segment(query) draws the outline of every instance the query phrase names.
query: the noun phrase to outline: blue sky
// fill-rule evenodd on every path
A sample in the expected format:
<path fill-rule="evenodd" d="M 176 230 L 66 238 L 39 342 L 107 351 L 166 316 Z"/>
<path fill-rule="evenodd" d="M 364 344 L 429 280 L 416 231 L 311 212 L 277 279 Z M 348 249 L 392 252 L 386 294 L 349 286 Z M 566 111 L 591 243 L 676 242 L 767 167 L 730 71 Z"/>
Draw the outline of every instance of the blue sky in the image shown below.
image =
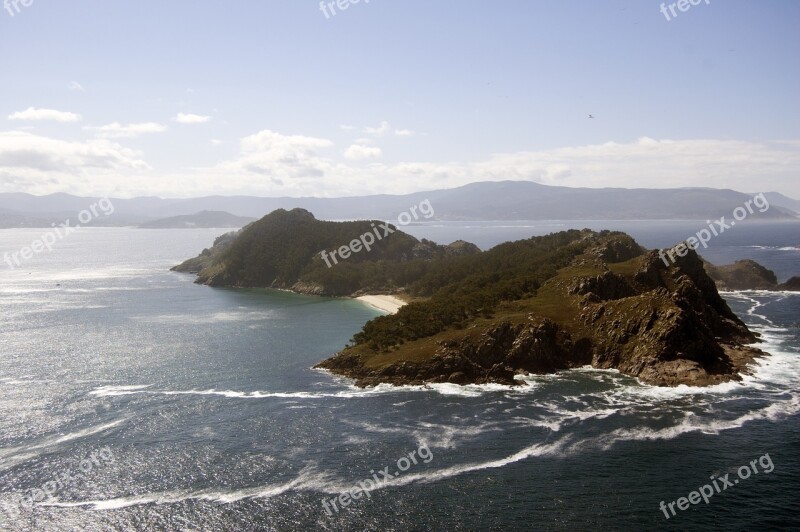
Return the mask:
<path fill-rule="evenodd" d="M 557 185 L 645 187 L 710 186 L 753 192 L 772 189 L 800 198 L 800 3 L 789 1 L 704 0 L 667 21 L 657 1 L 469 1 L 365 0 L 327 17 L 316 0 L 214 2 L 198 0 L 116 2 L 35 0 L 0 10 L 0 192 L 186 196 L 229 194 L 337 196 L 379 192 L 398 193 L 455 186 L 479 180 L 522 179 Z"/>

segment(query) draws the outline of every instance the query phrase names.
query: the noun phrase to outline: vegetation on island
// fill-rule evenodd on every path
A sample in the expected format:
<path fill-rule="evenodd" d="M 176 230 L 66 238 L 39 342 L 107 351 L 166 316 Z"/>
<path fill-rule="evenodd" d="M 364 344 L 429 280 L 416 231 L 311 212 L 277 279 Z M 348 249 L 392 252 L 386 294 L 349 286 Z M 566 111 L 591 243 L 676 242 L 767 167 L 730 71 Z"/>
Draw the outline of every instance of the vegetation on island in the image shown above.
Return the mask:
<path fill-rule="evenodd" d="M 307 210 L 276 211 L 240 231 L 220 237 L 212 248 L 174 269 L 199 273 L 197 281 L 214 286 L 283 288 L 320 295 L 359 295 L 365 293 L 402 293 L 412 301 L 394 314 L 370 320 L 345 349 L 318 366 L 353 378 L 361 387 L 385 382 L 397 384 L 502 382 L 511 385 L 519 372 L 546 373 L 589 364 L 599 368 L 614 368 L 654 385 L 706 385 L 739 378 L 760 351 L 746 345 L 757 339 L 725 304 L 699 256 L 693 250 L 667 266 L 654 251 L 648 252 L 626 234 L 612 231 L 571 230 L 498 245 L 485 252 L 463 241 L 444 246 L 410 236 L 393 227 L 368 253 L 364 250 L 328 267 L 320 252 L 333 250 L 374 229 L 381 221 L 329 222 L 316 220 Z"/>
<path fill-rule="evenodd" d="M 304 209 L 283 210 L 279 209 L 235 233 L 221 236 L 212 248 L 204 250 L 200 256 L 176 266 L 173 270 L 199 274 L 196 282 L 213 286 L 252 287 L 269 287 L 319 295 L 346 296 L 370 292 L 390 293 L 400 290 L 426 275 L 434 264 L 434 259 L 444 259 L 480 253 L 476 246 L 459 240 L 445 247 L 424 239 L 419 240 L 382 221 L 354 221 L 342 222 L 320 221 Z M 369 251 L 363 250 L 335 263 L 323 259 L 322 252 L 330 252 L 348 244 L 367 233 L 377 235 Z"/>

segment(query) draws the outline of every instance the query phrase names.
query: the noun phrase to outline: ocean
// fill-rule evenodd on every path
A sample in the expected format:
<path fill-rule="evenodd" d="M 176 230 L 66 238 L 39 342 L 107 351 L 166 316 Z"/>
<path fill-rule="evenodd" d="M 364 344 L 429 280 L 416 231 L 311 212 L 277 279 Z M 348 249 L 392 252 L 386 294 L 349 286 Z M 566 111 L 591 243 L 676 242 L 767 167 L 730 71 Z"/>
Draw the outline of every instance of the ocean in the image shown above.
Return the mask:
<path fill-rule="evenodd" d="M 0 285 L 0 529 L 5 530 L 605 530 L 800 529 L 800 294 L 739 291 L 723 294 L 731 307 L 764 340 L 760 347 L 772 355 L 759 360 L 744 381 L 703 388 L 646 386 L 616 372 L 583 368 L 554 375 L 526 377 L 525 387 L 433 385 L 422 387 L 356 389 L 350 382 L 310 367 L 341 349 L 361 326 L 380 312 L 354 300 L 313 297 L 265 289 L 233 290 L 194 285 L 192 276 L 168 272 L 170 267 L 208 247 L 221 230 L 145 230 L 126 228 L 83 228 L 13 271 L 3 264 Z M 649 222 L 565 222 L 437 223 L 406 226 L 406 232 L 442 243 L 464 238 L 485 248 L 497 243 L 575 227 L 625 229 L 647 247 L 672 245 L 707 226 L 703 221 Z M 800 223 L 749 223 L 720 235 L 700 254 L 717 264 L 751 257 L 775 271 L 781 281 L 800 273 Z M 43 230 L 0 230 L 0 256 L 30 244 Z"/>

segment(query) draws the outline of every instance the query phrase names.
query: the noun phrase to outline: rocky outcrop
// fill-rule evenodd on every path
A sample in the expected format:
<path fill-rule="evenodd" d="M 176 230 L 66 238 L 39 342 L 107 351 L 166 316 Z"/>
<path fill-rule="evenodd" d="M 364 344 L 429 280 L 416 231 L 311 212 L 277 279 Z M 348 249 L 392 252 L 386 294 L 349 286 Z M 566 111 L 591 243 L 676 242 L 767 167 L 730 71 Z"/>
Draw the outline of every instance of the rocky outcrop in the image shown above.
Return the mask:
<path fill-rule="evenodd" d="M 372 371 L 364 366 L 359 355 L 343 352 L 317 366 L 357 379 L 359 386 L 368 386 L 386 382 L 398 385 L 437 382 L 446 382 L 460 384 L 493 382 L 514 385 L 514 375 L 522 369 L 531 373 L 549 373 L 560 370 L 584 365 L 592 361 L 587 349 L 573 344 L 569 335 L 556 324 L 547 318 L 529 324 L 517 325 L 504 321 L 490 327 L 481 333 L 477 341 L 468 340 L 441 342 L 430 360 L 423 364 L 402 361 L 391 364 L 377 371 Z"/>
<path fill-rule="evenodd" d="M 746 371 L 746 365 L 761 352 L 745 345 L 755 342 L 756 338 L 732 312 L 702 270 L 702 264 L 696 254 L 683 258 L 677 268 L 660 268 L 657 254 L 650 254 L 643 259 L 645 263 L 636 277 L 639 293 L 630 297 L 586 305 L 579 318 L 593 331 L 592 340 L 593 347 L 592 366 L 600 368 L 614 368 L 626 374 L 638 377 L 644 382 L 659 385 L 707 385 L 739 378 L 739 373 Z M 659 270 L 660 276 L 645 273 Z"/>
<path fill-rule="evenodd" d="M 794 276 L 784 283 L 778 284 L 778 279 L 774 272 L 752 260 L 740 260 L 731 265 L 718 266 L 705 262 L 704 266 L 707 273 L 715 282 L 718 289 L 723 291 L 734 290 L 758 290 L 781 291 L 800 291 L 800 276 Z"/>
<path fill-rule="evenodd" d="M 720 290 L 774 290 L 778 284 L 778 280 L 774 272 L 766 268 L 753 260 L 740 260 L 731 265 L 715 266 L 709 263 L 705 264 L 706 273 L 716 282 L 717 286 Z"/>
<path fill-rule="evenodd" d="M 212 265 L 215 259 L 228 249 L 237 237 L 240 231 L 234 231 L 222 235 L 216 238 L 211 248 L 206 248 L 196 257 L 187 260 L 171 269 L 171 271 L 196 274 Z"/>
<path fill-rule="evenodd" d="M 390 353 L 382 355 L 346 350 L 317 366 L 354 379 L 360 387 L 382 383 L 419 384 L 434 382 L 515 384 L 514 375 L 521 373 L 543 374 L 588 365 L 598 368 L 615 369 L 653 385 L 670 386 L 682 384 L 702 386 L 740 379 L 753 359 L 764 353 L 748 345 L 758 340 L 736 316 L 720 296 L 712 279 L 707 275 L 702 261 L 693 250 L 668 267 L 655 251 L 638 256 L 617 267 L 601 258 L 624 259 L 628 256 L 622 249 L 606 254 L 596 248 L 574 260 L 576 271 L 584 271 L 591 266 L 604 272 L 592 276 L 573 275 L 569 268 L 548 282 L 530 303 L 531 311 L 523 321 L 505 319 L 484 328 L 483 332 L 465 331 L 460 338 L 438 341 L 428 359 L 417 357 L 381 364 L 381 357 L 397 358 Z M 555 310 L 561 320 L 536 313 L 537 306 L 553 313 L 552 307 L 536 304 L 538 298 L 560 301 Z"/>
<path fill-rule="evenodd" d="M 591 294 L 600 300 L 615 300 L 631 296 L 635 294 L 635 290 L 624 278 L 609 271 L 607 271 L 602 274 L 594 277 L 577 279 L 574 285 L 570 288 L 568 293 L 572 295 L 586 295 Z"/>
<path fill-rule="evenodd" d="M 791 278 L 786 282 L 781 284 L 776 287 L 777 290 L 786 291 L 800 291 L 800 276 L 795 276 Z"/>

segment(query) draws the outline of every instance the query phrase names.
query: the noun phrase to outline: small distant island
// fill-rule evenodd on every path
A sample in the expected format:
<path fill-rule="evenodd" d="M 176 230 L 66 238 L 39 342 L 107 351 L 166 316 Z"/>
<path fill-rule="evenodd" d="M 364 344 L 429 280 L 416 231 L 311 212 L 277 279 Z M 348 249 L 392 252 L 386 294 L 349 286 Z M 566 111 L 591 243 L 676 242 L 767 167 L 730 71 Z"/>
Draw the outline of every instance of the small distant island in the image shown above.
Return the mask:
<path fill-rule="evenodd" d="M 732 265 L 718 266 L 705 262 L 705 268 L 710 277 L 714 280 L 719 290 L 759 290 L 782 291 L 800 291 L 800 276 L 795 276 L 783 283 L 779 283 L 775 273 L 754 261 L 748 259 L 737 261 Z"/>
<path fill-rule="evenodd" d="M 195 214 L 170 217 L 146 222 L 140 225 L 139 228 L 152 229 L 185 229 L 208 228 L 241 228 L 255 221 L 255 218 L 237 216 L 227 212 L 221 211 L 202 211 Z"/>
<path fill-rule="evenodd" d="M 367 294 L 395 294 L 410 302 L 393 314 L 371 319 L 344 350 L 316 366 L 353 379 L 358 386 L 421 384 L 434 382 L 519 384 L 513 377 L 521 373 L 541 374 L 590 365 L 596 368 L 615 369 L 651 385 L 670 386 L 682 384 L 703 386 L 741 379 L 749 363 L 765 353 L 749 345 L 758 341 L 720 296 L 715 282 L 736 285 L 745 266 L 715 267 L 706 263 L 692 250 L 667 266 L 656 251 L 645 250 L 624 232 L 571 230 L 499 245 L 485 252 L 462 240 L 445 246 L 415 238 L 386 223 L 386 235 L 367 253 L 356 253 L 330 268 L 319 252 L 341 246 L 378 227 L 379 221 L 331 222 L 317 220 L 308 210 L 278 210 L 241 230 L 218 237 L 213 246 L 172 270 L 197 274 L 197 282 L 212 286 L 281 288 L 309 294 L 354 297 Z M 766 272 L 756 276 L 773 281 Z"/>

